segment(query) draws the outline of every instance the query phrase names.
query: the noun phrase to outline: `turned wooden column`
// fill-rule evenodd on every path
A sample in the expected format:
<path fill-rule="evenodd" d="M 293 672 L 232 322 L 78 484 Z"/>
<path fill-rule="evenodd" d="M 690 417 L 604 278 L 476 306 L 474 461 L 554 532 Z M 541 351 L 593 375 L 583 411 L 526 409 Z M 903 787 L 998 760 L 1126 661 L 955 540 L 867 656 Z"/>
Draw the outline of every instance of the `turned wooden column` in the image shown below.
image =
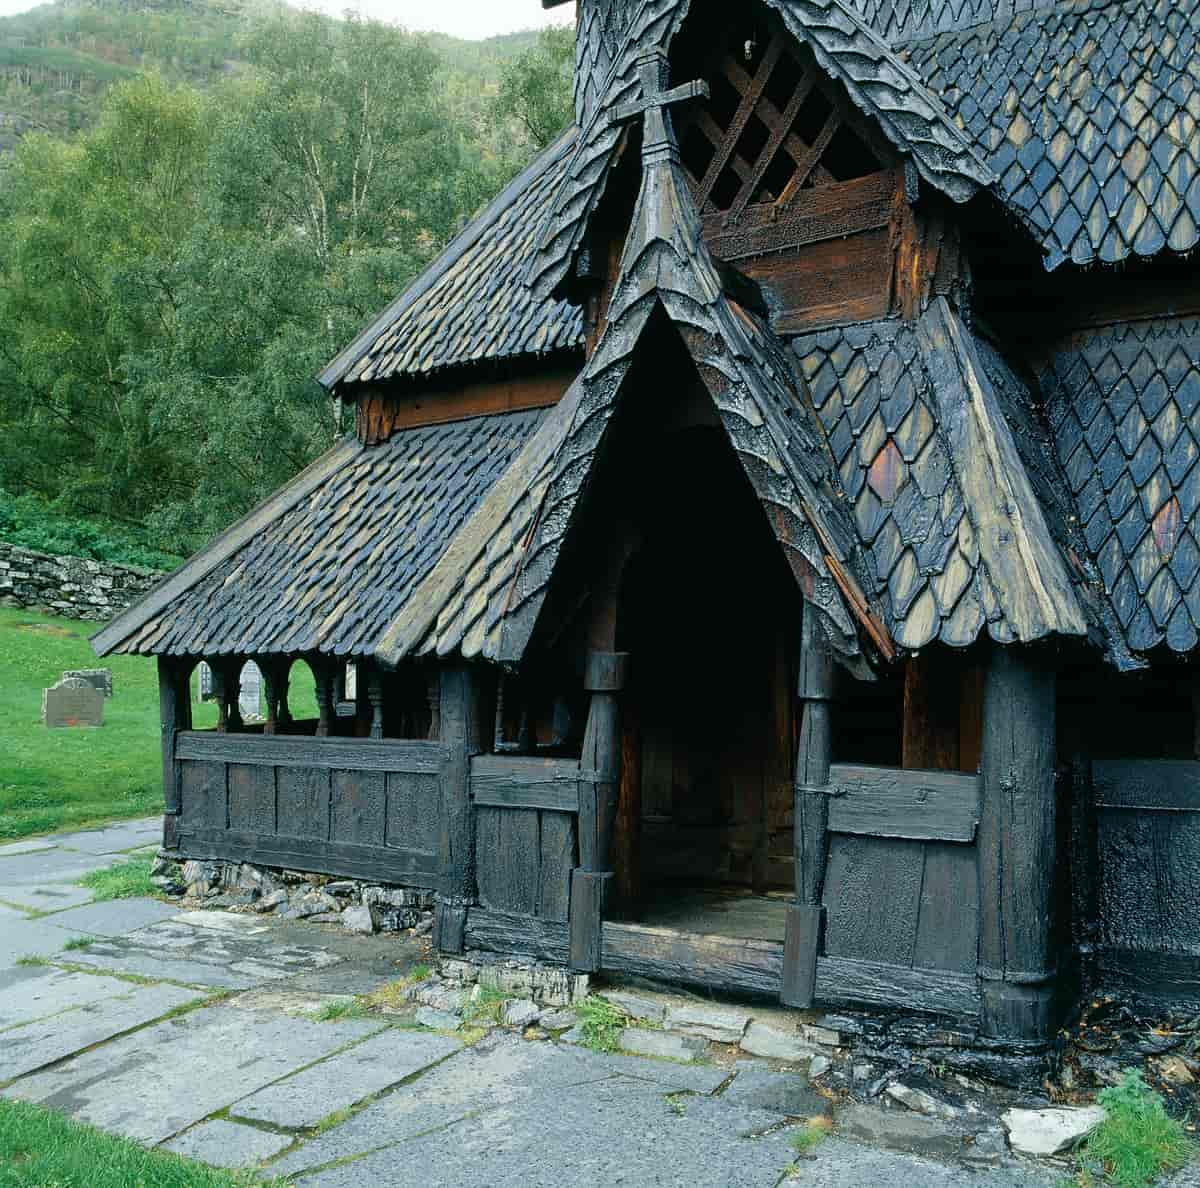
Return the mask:
<path fill-rule="evenodd" d="M 585 688 L 592 695 L 581 755 L 579 782 L 579 843 L 580 865 L 573 873 L 570 906 L 570 964 L 573 969 L 592 973 L 600 968 L 603 914 L 611 880 L 611 848 L 620 786 L 622 738 L 619 692 L 624 688 L 628 672 L 629 654 L 592 650 L 586 659 Z"/>
<path fill-rule="evenodd" d="M 799 688 L 801 719 L 794 785 L 794 861 L 795 903 L 789 907 L 786 922 L 782 1001 L 789 1006 L 807 1008 L 814 1002 L 818 958 L 823 944 L 825 911 L 822 900 L 826 869 L 829 786 L 831 755 L 831 705 L 835 673 L 832 659 L 813 612 L 807 605 L 803 612 Z"/>
<path fill-rule="evenodd" d="M 288 701 L 290 661 L 279 658 L 261 658 L 257 663 L 263 675 L 266 706 L 266 719 L 263 734 L 272 735 L 286 731 L 291 719 Z"/>
<path fill-rule="evenodd" d="M 438 719 L 439 738 L 449 751 L 442 779 L 441 859 L 443 884 L 438 893 L 433 941 L 436 949 L 446 953 L 462 953 L 464 948 L 467 913 L 475 892 L 475 826 L 470 794 L 471 758 L 482 752 L 482 691 L 478 669 L 461 663 L 442 668 L 439 677 Z"/>
<path fill-rule="evenodd" d="M 192 661 L 160 656 L 157 665 L 159 682 L 161 746 L 164 795 L 163 848 L 169 850 L 175 849 L 178 841 L 178 823 L 182 808 L 182 794 L 179 763 L 175 757 L 177 734 L 182 730 L 190 730 L 192 726 L 189 683 Z"/>
<path fill-rule="evenodd" d="M 214 698 L 217 702 L 218 716 L 216 730 L 221 733 L 242 731 L 243 725 L 240 709 L 240 681 L 241 661 L 234 658 L 219 658 L 208 662 L 212 673 Z"/>
<path fill-rule="evenodd" d="M 317 737 L 328 737 L 333 733 L 336 714 L 334 703 L 335 685 L 333 668 L 323 657 L 313 656 L 308 658 L 308 664 L 313 676 L 318 710 L 318 721 L 315 733 Z"/>
<path fill-rule="evenodd" d="M 1039 655 L 1019 646 L 993 647 L 984 679 L 983 726 L 981 765 L 981 816 L 977 835 L 980 930 L 978 972 L 982 1003 L 982 1026 L 986 1036 L 1017 1041 L 1046 1041 L 1054 1034 L 1056 966 L 1053 944 L 1052 911 L 1057 861 L 1056 808 L 1056 683 L 1054 670 Z"/>

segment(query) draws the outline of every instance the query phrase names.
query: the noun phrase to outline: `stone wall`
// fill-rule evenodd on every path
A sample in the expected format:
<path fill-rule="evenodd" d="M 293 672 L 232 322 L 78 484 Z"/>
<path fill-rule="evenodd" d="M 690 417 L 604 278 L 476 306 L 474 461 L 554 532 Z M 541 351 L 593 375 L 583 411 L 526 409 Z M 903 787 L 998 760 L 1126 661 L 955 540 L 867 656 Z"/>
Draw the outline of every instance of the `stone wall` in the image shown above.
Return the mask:
<path fill-rule="evenodd" d="M 50 555 L 0 541 L 0 605 L 43 611 L 72 619 L 106 621 L 121 613 L 156 585 L 164 575 L 153 570 L 74 557 Z"/>

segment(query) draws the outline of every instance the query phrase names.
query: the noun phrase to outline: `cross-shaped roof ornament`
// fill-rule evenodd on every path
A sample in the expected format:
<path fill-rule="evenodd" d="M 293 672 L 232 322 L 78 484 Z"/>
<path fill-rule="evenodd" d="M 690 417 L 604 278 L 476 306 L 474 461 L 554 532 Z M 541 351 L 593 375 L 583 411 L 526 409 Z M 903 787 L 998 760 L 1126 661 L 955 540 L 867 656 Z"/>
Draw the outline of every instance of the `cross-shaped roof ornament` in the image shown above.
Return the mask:
<path fill-rule="evenodd" d="M 669 106 L 698 98 L 709 98 L 710 92 L 707 82 L 695 81 L 668 90 L 669 74 L 669 59 L 661 46 L 649 51 L 638 60 L 638 67 L 643 92 L 639 99 L 613 108 L 608 119 L 613 126 L 630 122 L 644 115 L 643 159 L 648 162 L 660 154 L 677 154 L 678 150 L 665 116 Z"/>

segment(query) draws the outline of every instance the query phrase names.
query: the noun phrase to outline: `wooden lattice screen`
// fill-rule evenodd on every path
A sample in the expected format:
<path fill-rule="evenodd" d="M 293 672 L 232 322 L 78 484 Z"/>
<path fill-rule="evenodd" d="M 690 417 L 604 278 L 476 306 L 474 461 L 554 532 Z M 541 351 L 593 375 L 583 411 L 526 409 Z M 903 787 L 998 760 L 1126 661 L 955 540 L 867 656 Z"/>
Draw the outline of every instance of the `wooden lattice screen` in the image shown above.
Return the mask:
<path fill-rule="evenodd" d="M 685 164 L 708 231 L 715 232 L 778 224 L 785 239 L 788 217 L 811 205 L 816 191 L 826 191 L 822 205 L 837 208 L 836 192 L 857 179 L 876 177 L 882 182 L 885 169 L 880 153 L 869 147 L 845 98 L 782 28 L 774 28 L 761 40 L 748 35 L 746 22 L 737 22 L 728 30 L 722 53 L 708 74 L 712 95 L 709 102 L 691 105 L 679 113 L 679 137 Z M 890 183 L 880 186 L 879 205 L 884 209 L 893 193 Z M 861 184 L 846 191 L 852 205 L 862 201 Z M 769 242 L 738 255 L 785 245 Z"/>

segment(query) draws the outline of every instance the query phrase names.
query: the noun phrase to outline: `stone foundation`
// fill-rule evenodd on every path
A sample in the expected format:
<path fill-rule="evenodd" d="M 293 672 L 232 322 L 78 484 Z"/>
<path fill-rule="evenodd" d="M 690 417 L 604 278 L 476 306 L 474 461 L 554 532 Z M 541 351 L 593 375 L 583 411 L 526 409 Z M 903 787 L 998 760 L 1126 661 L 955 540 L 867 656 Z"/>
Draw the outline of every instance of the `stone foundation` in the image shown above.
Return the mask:
<path fill-rule="evenodd" d="M 432 931 L 434 892 L 232 862 L 189 860 L 181 863 L 172 855 L 163 851 L 154 864 L 152 880 L 164 891 L 205 907 L 246 908 L 288 919 L 337 924 L 359 933 L 415 931 L 419 935 Z"/>
<path fill-rule="evenodd" d="M 107 621 L 126 610 L 158 584 L 165 575 L 154 570 L 67 556 L 56 556 L 0 542 L 0 605 L 41 611 L 77 620 Z"/>

